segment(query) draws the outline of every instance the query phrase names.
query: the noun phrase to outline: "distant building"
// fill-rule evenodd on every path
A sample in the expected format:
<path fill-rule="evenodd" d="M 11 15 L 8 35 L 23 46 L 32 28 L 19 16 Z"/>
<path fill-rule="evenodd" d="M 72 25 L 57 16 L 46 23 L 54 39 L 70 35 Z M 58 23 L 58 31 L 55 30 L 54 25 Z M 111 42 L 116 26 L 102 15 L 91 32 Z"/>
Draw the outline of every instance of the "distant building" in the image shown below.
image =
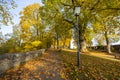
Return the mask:
<path fill-rule="evenodd" d="M 77 48 L 76 41 L 72 38 L 70 42 L 70 49 L 76 49 Z"/>
<path fill-rule="evenodd" d="M 111 45 L 120 45 L 120 39 L 119 41 L 115 43 L 111 43 Z"/>

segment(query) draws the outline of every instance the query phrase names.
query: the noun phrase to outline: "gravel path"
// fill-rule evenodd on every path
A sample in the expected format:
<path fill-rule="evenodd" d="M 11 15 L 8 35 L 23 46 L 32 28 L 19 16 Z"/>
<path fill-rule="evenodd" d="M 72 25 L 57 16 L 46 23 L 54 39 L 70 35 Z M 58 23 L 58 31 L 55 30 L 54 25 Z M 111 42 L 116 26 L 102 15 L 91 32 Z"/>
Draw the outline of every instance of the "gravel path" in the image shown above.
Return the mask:
<path fill-rule="evenodd" d="M 52 50 L 48 50 L 47 52 L 40 57 L 37 58 L 33 60 L 29 61 L 28 62 L 23 64 L 22 66 L 18 67 L 16 67 L 7 71 L 7 72 L 1 75 L 0 76 L 0 80 L 64 80 L 61 77 L 63 66 L 62 68 L 62 63 L 58 53 Z"/>

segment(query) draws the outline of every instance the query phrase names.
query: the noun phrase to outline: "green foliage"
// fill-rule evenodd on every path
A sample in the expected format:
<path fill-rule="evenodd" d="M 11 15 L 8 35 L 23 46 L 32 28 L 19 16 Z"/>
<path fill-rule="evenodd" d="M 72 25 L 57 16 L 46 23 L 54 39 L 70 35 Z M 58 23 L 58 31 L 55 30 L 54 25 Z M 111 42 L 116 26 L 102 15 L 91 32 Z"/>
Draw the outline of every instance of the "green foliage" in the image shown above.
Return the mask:
<path fill-rule="evenodd" d="M 6 47 L 2 45 L 2 47 L 0 47 L 0 54 L 8 53 L 9 50 L 8 47 Z"/>
<path fill-rule="evenodd" d="M 113 79 L 118 80 L 120 77 L 120 67 L 119 69 L 120 65 L 120 62 L 109 60 L 101 58 L 95 57 L 96 56 L 91 56 L 88 54 L 81 54 L 81 62 L 82 60 L 81 64 L 82 68 L 81 66 L 81 70 L 78 69 L 76 65 L 77 65 L 77 57 L 76 53 L 65 51 L 64 50 L 61 54 L 61 58 L 62 57 L 65 68 L 66 69 L 64 69 L 66 73 L 65 75 L 67 79 L 74 80 L 97 80 L 104 79 L 108 80 L 106 79 L 110 80 Z"/>
<path fill-rule="evenodd" d="M 106 39 L 104 38 L 105 36 L 105 31 L 107 34 L 108 38 L 111 38 L 109 40 L 111 41 L 109 42 L 114 42 L 119 38 L 118 34 L 119 36 L 119 32 L 120 28 L 119 27 L 120 25 L 118 17 L 119 18 L 118 16 L 108 16 L 108 17 L 100 19 L 100 21 L 99 22 L 95 22 L 93 25 L 95 33 L 99 35 L 101 35 L 101 37 L 99 36 L 101 39 Z"/>
<path fill-rule="evenodd" d="M 84 42 L 84 43 L 86 42 L 90 44 L 91 44 L 91 41 L 93 37 L 92 37 L 94 33 L 90 32 L 91 30 L 90 29 L 94 26 L 90 26 L 92 27 L 88 29 L 88 25 L 90 24 L 92 25 L 95 23 L 93 22 L 98 22 L 98 20 L 105 18 L 111 15 L 114 16 L 118 16 L 119 11 L 119 7 L 120 5 L 118 0 L 109 0 L 111 1 L 105 0 L 106 1 L 102 0 L 60 0 L 62 1 L 56 0 L 42 0 L 44 5 L 44 12 L 46 15 L 44 19 L 46 19 L 46 22 L 52 26 L 54 26 L 56 28 L 55 26 L 57 26 L 57 30 L 54 32 L 59 36 L 56 36 L 60 38 L 59 31 L 60 31 L 59 27 L 62 27 L 58 25 L 60 24 L 61 25 L 64 23 L 61 21 L 64 21 L 70 24 L 69 26 L 76 26 L 76 19 L 73 12 L 75 10 L 73 10 L 76 5 L 81 7 L 79 17 L 79 28 L 81 33 L 80 34 L 80 40 L 81 42 L 80 41 L 81 50 L 84 46 L 85 48 L 86 43 L 83 47 L 82 43 Z M 67 27 L 64 27 L 64 28 L 65 29 Z M 96 28 L 98 29 L 97 26 Z M 54 25 L 53 23 L 54 21 Z M 103 25 L 105 25 L 104 23 Z M 62 25 L 64 26 L 66 25 Z"/>
<path fill-rule="evenodd" d="M 93 26 L 91 26 L 87 28 L 85 34 L 85 36 L 86 42 L 88 46 L 92 46 L 92 39 L 93 39 L 95 35 L 93 30 L 92 27 Z"/>
<path fill-rule="evenodd" d="M 64 46 L 65 45 L 61 45 L 65 43 L 68 45 L 67 39 L 71 39 L 71 33 L 72 35 L 71 28 L 72 25 L 64 20 L 62 11 L 61 11 L 63 6 L 61 4 L 59 0 L 47 1 L 45 1 L 43 0 L 44 5 L 43 8 L 44 10 L 40 12 L 45 15 L 47 16 L 42 17 L 44 20 L 47 26 L 49 26 L 49 31 L 51 34 L 52 45 L 55 47 L 55 46 L 60 47 L 60 46 Z"/>
<path fill-rule="evenodd" d="M 15 44 L 14 40 L 11 39 L 7 40 L 4 44 L 3 42 L 0 48 L 0 52 L 1 54 L 11 52 L 9 53 L 13 53 L 16 52 L 15 48 Z"/>

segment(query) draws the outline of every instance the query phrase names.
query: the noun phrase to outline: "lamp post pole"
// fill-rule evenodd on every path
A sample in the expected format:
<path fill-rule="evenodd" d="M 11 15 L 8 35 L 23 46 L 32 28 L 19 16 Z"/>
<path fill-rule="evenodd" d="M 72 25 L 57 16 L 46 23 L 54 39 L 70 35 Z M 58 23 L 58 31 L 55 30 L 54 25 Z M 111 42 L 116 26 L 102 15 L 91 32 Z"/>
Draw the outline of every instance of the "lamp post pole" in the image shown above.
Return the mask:
<path fill-rule="evenodd" d="M 78 30 L 77 28 L 78 39 L 78 43 L 77 41 L 78 47 L 77 55 L 78 59 L 78 68 L 80 68 L 80 32 L 78 20 L 78 16 L 76 16 L 77 20 L 77 26 Z"/>
<path fill-rule="evenodd" d="M 81 66 L 80 61 L 80 33 L 79 22 L 78 17 L 79 19 L 80 7 L 79 6 L 75 6 L 75 14 L 77 21 L 76 25 L 77 35 L 77 49 L 78 47 L 77 54 L 77 63 L 79 70 Z"/>

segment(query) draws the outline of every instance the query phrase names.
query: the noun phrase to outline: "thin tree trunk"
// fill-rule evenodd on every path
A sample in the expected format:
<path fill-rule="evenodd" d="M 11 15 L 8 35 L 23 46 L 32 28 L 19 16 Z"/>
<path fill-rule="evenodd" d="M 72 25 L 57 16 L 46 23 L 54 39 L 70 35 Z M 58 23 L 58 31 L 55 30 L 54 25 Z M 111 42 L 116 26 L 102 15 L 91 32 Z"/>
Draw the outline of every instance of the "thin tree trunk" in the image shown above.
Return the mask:
<path fill-rule="evenodd" d="M 57 49 L 59 49 L 59 40 L 57 38 Z"/>
<path fill-rule="evenodd" d="M 55 39 L 54 37 L 53 44 L 54 49 L 55 47 Z"/>
<path fill-rule="evenodd" d="M 65 42 L 63 40 L 63 48 L 65 48 Z"/>
<path fill-rule="evenodd" d="M 57 49 L 59 49 L 59 45 L 58 34 L 57 35 L 57 40 L 56 38 L 57 42 Z"/>
<path fill-rule="evenodd" d="M 105 36 L 107 47 L 107 52 L 110 53 L 111 53 L 111 49 L 110 42 L 108 37 L 107 32 L 105 32 Z"/>
<path fill-rule="evenodd" d="M 37 36 L 39 36 L 39 29 L 37 27 Z"/>
<path fill-rule="evenodd" d="M 65 48 L 66 43 L 65 45 L 66 41 L 66 40 L 67 39 L 63 40 L 63 48 Z"/>

